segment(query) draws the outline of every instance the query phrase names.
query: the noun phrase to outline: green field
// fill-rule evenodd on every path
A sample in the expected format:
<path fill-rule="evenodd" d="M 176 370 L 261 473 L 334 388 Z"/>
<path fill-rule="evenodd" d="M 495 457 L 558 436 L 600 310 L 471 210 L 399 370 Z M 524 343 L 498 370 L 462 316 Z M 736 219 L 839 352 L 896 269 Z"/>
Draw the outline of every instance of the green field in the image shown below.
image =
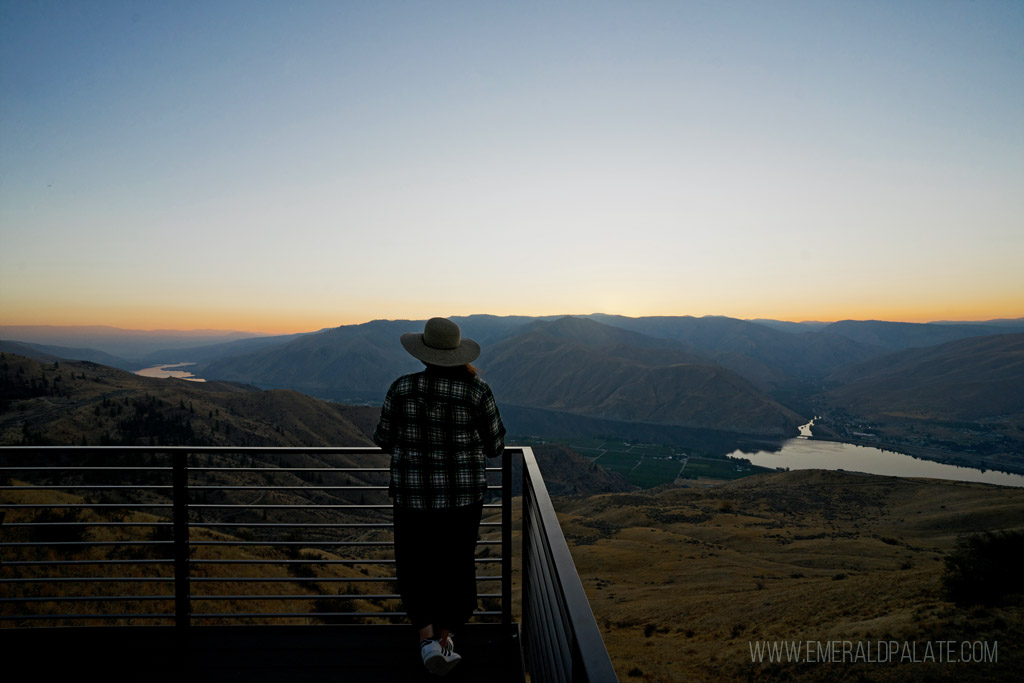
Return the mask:
<path fill-rule="evenodd" d="M 645 488 L 650 488 L 661 484 L 673 482 L 680 471 L 682 464 L 679 460 L 670 460 L 645 458 L 640 465 L 627 476 L 628 480 L 635 485 Z"/>
<path fill-rule="evenodd" d="M 622 474 L 630 483 L 643 488 L 649 488 L 661 484 L 673 482 L 680 470 L 682 464 L 680 460 L 671 460 L 660 457 L 650 457 L 634 451 L 630 453 L 614 452 L 607 452 L 594 460 L 598 464 L 612 471 Z"/>
<path fill-rule="evenodd" d="M 737 470 L 737 461 L 702 458 L 689 458 L 683 470 L 681 460 L 646 456 L 634 449 L 630 453 L 605 451 L 600 457 L 593 458 L 596 463 L 611 471 L 621 474 L 631 483 L 642 488 L 650 488 L 661 484 L 672 483 L 681 474 L 688 479 L 702 479 L 732 480 L 758 473 L 772 471 L 766 468 L 742 464 L 743 469 Z"/>
<path fill-rule="evenodd" d="M 601 466 L 612 471 L 625 475 L 635 468 L 640 461 L 640 457 L 626 453 L 614 452 L 606 452 L 595 460 Z"/>
<path fill-rule="evenodd" d="M 620 440 L 600 439 L 582 439 L 577 441 L 558 441 L 607 469 L 622 475 L 632 484 L 642 488 L 650 488 L 660 485 L 674 482 L 679 475 L 687 479 L 701 479 L 731 480 L 772 470 L 743 463 L 744 469 L 737 470 L 737 461 L 695 457 L 690 457 L 681 473 L 682 462 L 681 458 L 685 456 L 679 448 L 658 444 L 632 444 Z M 523 439 L 518 441 L 528 446 L 531 439 Z M 667 459 L 671 455 L 676 457 Z"/>
<path fill-rule="evenodd" d="M 654 444 L 632 444 L 621 441 L 612 440 L 597 444 L 596 448 L 609 451 L 624 452 L 646 455 L 660 455 L 665 456 L 674 454 L 679 452 L 679 449 L 669 446 Z M 575 444 L 569 444 L 574 448 L 581 444 Z M 586 445 L 593 447 L 589 444 Z"/>

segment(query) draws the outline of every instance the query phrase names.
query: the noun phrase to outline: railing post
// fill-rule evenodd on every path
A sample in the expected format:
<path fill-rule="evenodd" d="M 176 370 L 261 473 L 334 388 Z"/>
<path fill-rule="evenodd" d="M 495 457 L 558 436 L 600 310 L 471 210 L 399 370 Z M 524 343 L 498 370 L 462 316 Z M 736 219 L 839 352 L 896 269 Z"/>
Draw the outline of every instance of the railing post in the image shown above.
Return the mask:
<path fill-rule="evenodd" d="M 501 529 L 502 545 L 502 575 L 501 582 L 502 604 L 502 626 L 506 631 L 510 631 L 512 626 L 512 527 L 512 460 L 514 456 L 511 451 L 505 451 L 502 460 L 502 525 Z"/>
<path fill-rule="evenodd" d="M 531 584 L 532 548 L 531 537 L 532 531 L 531 516 L 530 512 L 532 508 L 530 485 L 527 469 L 525 451 L 521 459 L 521 493 L 522 499 L 521 522 L 522 526 L 521 533 L 521 613 L 520 636 L 525 657 L 531 635 L 528 631 L 531 627 L 528 616 L 530 612 L 529 603 L 532 588 Z"/>
<path fill-rule="evenodd" d="M 180 634 L 190 626 L 190 569 L 189 565 L 188 470 L 188 451 L 173 451 L 172 456 L 172 478 L 173 530 L 175 605 L 175 625 Z"/>

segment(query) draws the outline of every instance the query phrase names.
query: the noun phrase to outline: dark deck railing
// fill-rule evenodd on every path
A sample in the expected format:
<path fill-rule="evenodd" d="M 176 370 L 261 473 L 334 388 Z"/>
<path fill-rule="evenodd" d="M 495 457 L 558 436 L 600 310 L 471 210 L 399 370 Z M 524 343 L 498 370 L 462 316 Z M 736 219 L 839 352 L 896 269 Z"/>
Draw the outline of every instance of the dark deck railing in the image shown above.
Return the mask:
<path fill-rule="evenodd" d="M 606 649 L 570 553 L 532 450 L 526 448 L 524 457 L 522 520 L 523 548 L 523 635 L 528 669 L 535 680 L 571 682 L 582 681 L 617 681 Z"/>
<path fill-rule="evenodd" d="M 375 448 L 26 447 L 4 447 L 0 449 L 0 564 L 0 627 L 23 626 L 174 625 L 178 631 L 208 624 L 384 622 L 403 618 L 393 586 L 386 456 Z M 523 456 L 523 629 L 527 635 L 525 654 L 534 681 L 609 681 L 616 680 L 531 449 L 509 448 L 499 467 L 488 467 L 489 491 L 478 549 L 478 596 L 486 607 L 474 614 L 474 621 L 492 621 L 517 632 L 512 616 L 512 459 L 517 453 Z M 331 550 L 331 555 L 303 556 L 302 550 Z M 351 601 L 372 605 L 374 609 L 345 608 Z M 362 592 L 370 585 L 381 585 L 384 591 Z M 336 585 L 346 592 L 328 592 L 323 587 Z M 490 557 L 491 548 L 501 550 L 499 557 Z M 286 609 L 266 607 L 284 602 Z"/>

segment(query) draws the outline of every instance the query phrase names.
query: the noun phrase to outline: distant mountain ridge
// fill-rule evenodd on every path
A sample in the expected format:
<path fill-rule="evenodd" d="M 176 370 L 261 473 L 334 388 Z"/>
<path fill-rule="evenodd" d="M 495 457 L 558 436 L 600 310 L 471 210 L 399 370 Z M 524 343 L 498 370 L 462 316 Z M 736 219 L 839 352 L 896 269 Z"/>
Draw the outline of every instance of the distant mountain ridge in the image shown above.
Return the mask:
<path fill-rule="evenodd" d="M 167 348 L 196 346 L 248 338 L 267 336 L 261 333 L 218 330 L 137 330 L 98 325 L 86 326 L 18 325 L 0 325 L 0 338 L 45 345 L 97 350 L 134 361 L 154 351 Z"/>
<path fill-rule="evenodd" d="M 138 330 L 99 325 L 71 326 L 49 325 L 0 325 L 0 337 L 24 343 L 88 349 L 148 362 L 179 362 L 182 349 L 193 355 L 189 362 L 208 361 L 220 356 L 252 349 L 242 345 L 228 349 L 229 342 L 265 340 L 265 344 L 277 344 L 318 331 L 282 335 L 224 330 Z M 655 316 L 634 318 L 600 313 L 572 316 L 585 317 L 659 338 L 673 338 L 706 350 L 730 350 L 722 341 L 721 326 L 729 326 L 733 332 L 746 329 L 731 340 L 734 345 L 741 338 L 759 339 L 757 328 L 767 328 L 792 334 L 821 331 L 827 326 L 835 326 L 834 333 L 858 340 L 870 335 L 865 329 L 881 326 L 900 328 L 905 332 L 918 328 L 959 327 L 964 337 L 986 333 L 972 328 L 984 326 L 991 328 L 987 334 L 1024 332 L 1024 318 L 977 321 L 938 321 L 927 323 L 910 323 L 883 321 L 842 321 L 835 323 L 812 321 L 794 322 L 766 319 L 740 320 L 722 316 Z M 475 314 L 468 316 L 455 316 L 451 318 L 471 331 L 473 338 L 485 345 L 499 341 L 529 322 L 555 320 L 566 315 L 528 316 Z M 894 342 L 900 348 L 922 344 L 919 340 L 890 340 L 883 345 L 890 348 Z M 940 332 L 930 344 L 951 340 L 947 329 L 944 338 Z M 935 329 L 918 334 L 935 334 Z M 319 332 L 340 328 L 322 328 Z"/>
<path fill-rule="evenodd" d="M 869 320 L 865 321 L 846 320 L 832 323 L 821 330 L 825 333 L 840 335 L 866 345 L 878 347 L 887 351 L 892 351 L 915 347 L 925 347 L 971 337 L 1024 332 L 1020 327 L 982 324 L 907 323 Z"/>
<path fill-rule="evenodd" d="M 795 434 L 802 418 L 756 390 L 750 383 L 705 356 L 688 351 L 681 345 L 608 326 L 592 320 L 568 317 L 552 322 L 532 325 L 530 331 L 494 345 L 488 357 L 488 380 L 502 400 L 515 404 L 616 420 L 781 436 Z"/>
<path fill-rule="evenodd" d="M 413 371 L 423 366 L 405 352 L 399 341 L 400 334 L 416 326 L 407 321 L 373 321 L 358 325 L 335 328 L 304 336 L 285 344 L 200 364 L 194 372 L 199 376 L 245 382 L 271 388 L 291 388 L 325 398 L 340 400 L 380 400 L 392 380 L 400 374 Z"/>
<path fill-rule="evenodd" d="M 637 318 L 596 314 L 588 317 L 598 321 L 658 338 L 674 339 L 702 352 L 752 380 L 776 384 L 786 377 L 813 377 L 850 362 L 865 360 L 880 353 L 882 349 L 853 340 L 843 335 L 809 331 L 795 334 L 781 331 L 761 324 L 719 316 L 696 318 L 690 316 L 674 317 L 661 316 Z"/>
<path fill-rule="evenodd" d="M 455 317 L 465 335 L 481 342 L 484 351 L 477 362 L 501 402 L 604 419 L 761 434 L 791 434 L 795 404 L 806 417 L 811 413 L 807 401 L 825 377 L 835 377 L 842 368 L 868 362 L 894 348 L 906 348 L 936 339 L 967 338 L 1003 327 L 982 325 L 943 325 L 850 321 L 825 325 L 820 331 L 784 331 L 754 322 L 721 317 L 655 317 L 639 318 L 592 314 L 585 316 L 551 318 L 481 316 Z M 292 388 L 321 397 L 353 402 L 378 403 L 394 377 L 422 367 L 404 351 L 398 340 L 401 333 L 421 330 L 424 321 L 378 321 L 326 330 L 243 354 L 216 359 L 195 369 L 196 375 L 250 383 L 266 388 Z"/>
<path fill-rule="evenodd" d="M 34 359 L 43 362 L 52 362 L 56 360 L 85 360 L 125 370 L 139 369 L 139 363 L 120 358 L 104 352 L 89 348 L 76 348 L 0 340 L 0 351 L 13 353 Z"/>
<path fill-rule="evenodd" d="M 464 319 L 457 318 L 465 337 L 488 341 L 479 362 L 500 401 L 622 420 L 778 435 L 793 433 L 801 418 L 758 392 L 752 385 L 707 356 L 676 340 L 660 339 L 583 318 L 547 320 L 474 316 Z M 391 381 L 398 375 L 420 369 L 423 365 L 409 356 L 399 342 L 401 333 L 422 329 L 423 321 L 376 321 L 307 335 L 285 344 L 202 365 L 194 371 L 200 376 L 252 383 L 266 388 L 287 387 L 319 396 L 341 400 L 379 402 Z M 559 367 L 577 369 L 574 375 L 561 374 L 556 383 L 529 384 L 528 376 L 543 371 L 544 357 L 560 352 Z"/>
<path fill-rule="evenodd" d="M 302 337 L 304 334 L 296 334 L 256 337 L 246 338 L 216 343 L 185 347 L 166 348 L 160 349 L 148 353 L 140 360 L 148 365 L 169 364 L 180 362 L 199 363 L 211 362 L 220 358 L 233 356 L 287 343 Z"/>
<path fill-rule="evenodd" d="M 971 420 L 992 416 L 1019 415 L 1024 424 L 1024 333 L 974 337 L 923 348 L 907 349 L 844 368 L 829 377 L 828 381 L 836 386 L 826 394 L 830 403 L 844 406 L 863 413 L 897 412 L 943 419 Z"/>
<path fill-rule="evenodd" d="M 572 420 L 538 417 L 537 409 L 622 424 L 674 425 L 680 428 L 759 434 L 790 434 L 795 414 L 812 415 L 814 395 L 839 397 L 840 384 L 852 385 L 845 395 L 853 405 L 869 405 L 856 388 L 868 381 L 885 383 L 871 374 L 871 361 L 905 349 L 927 349 L 937 344 L 986 336 L 1020 333 L 1019 320 L 960 323 L 905 323 L 881 321 L 842 321 L 834 323 L 788 323 L 740 320 L 719 316 L 656 316 L 637 318 L 596 313 L 583 316 L 506 316 L 476 315 L 454 318 L 465 335 L 482 343 L 483 352 L 477 363 L 503 403 L 523 407 L 524 425 L 564 423 L 566 430 L 576 429 Z M 269 389 L 288 388 L 319 397 L 354 403 L 378 404 L 393 378 L 421 367 L 399 344 L 400 334 L 422 330 L 423 320 L 379 320 L 299 335 L 266 336 L 159 350 L 143 358 L 153 362 L 193 362 L 192 373 L 210 380 L 230 380 Z M 61 349 L 46 347 L 47 357 L 71 353 L 84 357 L 88 349 Z M 879 390 L 872 404 L 880 409 L 884 396 L 898 402 L 897 393 Z M 910 388 L 912 377 L 901 381 Z"/>
<path fill-rule="evenodd" d="M 199 365 L 195 372 L 199 376 L 245 382 L 272 388 L 292 388 L 326 398 L 351 401 L 380 401 L 391 382 L 399 375 L 421 369 L 423 364 L 409 356 L 399 342 L 400 335 L 407 332 L 422 331 L 425 321 L 392 320 L 377 320 L 357 325 L 342 326 L 306 335 L 287 343 Z M 477 340 L 484 348 L 482 362 L 486 362 L 488 350 L 495 342 L 513 334 L 525 326 L 540 321 L 535 318 L 477 315 L 451 318 L 461 326 L 463 336 Z"/>

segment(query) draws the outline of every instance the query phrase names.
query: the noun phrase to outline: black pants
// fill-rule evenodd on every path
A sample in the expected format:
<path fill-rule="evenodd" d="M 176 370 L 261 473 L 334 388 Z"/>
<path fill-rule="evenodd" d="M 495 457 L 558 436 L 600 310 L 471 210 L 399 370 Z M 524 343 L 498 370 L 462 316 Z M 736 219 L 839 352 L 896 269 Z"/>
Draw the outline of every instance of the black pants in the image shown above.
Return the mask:
<path fill-rule="evenodd" d="M 394 506 L 394 534 L 397 580 L 403 606 L 413 626 L 419 629 L 432 624 L 436 630 L 456 630 L 468 621 L 476 607 L 475 549 L 482 512 L 482 501 L 465 507 L 430 510 L 413 509 Z"/>

